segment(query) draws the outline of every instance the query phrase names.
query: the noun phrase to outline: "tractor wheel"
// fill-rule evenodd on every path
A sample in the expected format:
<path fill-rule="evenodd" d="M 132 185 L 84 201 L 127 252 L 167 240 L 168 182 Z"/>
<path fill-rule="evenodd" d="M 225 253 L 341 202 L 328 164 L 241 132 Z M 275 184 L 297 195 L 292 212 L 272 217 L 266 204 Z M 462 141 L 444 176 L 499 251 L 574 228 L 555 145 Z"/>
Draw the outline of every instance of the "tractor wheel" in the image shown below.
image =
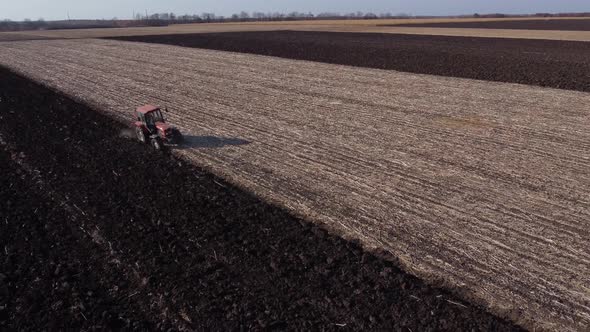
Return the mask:
<path fill-rule="evenodd" d="M 163 146 L 161 141 L 160 138 L 153 138 L 151 141 L 151 143 L 152 147 L 156 150 L 162 150 Z"/>
<path fill-rule="evenodd" d="M 146 142 L 146 138 L 145 134 L 142 129 L 143 128 L 138 127 L 137 126 L 135 130 L 137 139 L 141 142 L 144 143 Z"/>

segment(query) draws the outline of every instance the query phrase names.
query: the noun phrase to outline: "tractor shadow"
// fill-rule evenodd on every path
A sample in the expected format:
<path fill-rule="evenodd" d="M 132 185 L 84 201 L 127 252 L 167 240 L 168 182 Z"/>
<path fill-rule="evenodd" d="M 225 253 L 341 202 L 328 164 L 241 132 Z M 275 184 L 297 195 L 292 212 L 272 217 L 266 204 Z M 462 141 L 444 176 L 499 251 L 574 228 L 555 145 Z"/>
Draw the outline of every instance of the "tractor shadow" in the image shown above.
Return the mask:
<path fill-rule="evenodd" d="M 238 138 L 232 138 L 209 136 L 200 136 L 184 135 L 184 143 L 174 148 L 179 149 L 202 148 L 219 148 L 227 146 L 233 146 L 246 145 L 251 143 L 250 141 Z"/>

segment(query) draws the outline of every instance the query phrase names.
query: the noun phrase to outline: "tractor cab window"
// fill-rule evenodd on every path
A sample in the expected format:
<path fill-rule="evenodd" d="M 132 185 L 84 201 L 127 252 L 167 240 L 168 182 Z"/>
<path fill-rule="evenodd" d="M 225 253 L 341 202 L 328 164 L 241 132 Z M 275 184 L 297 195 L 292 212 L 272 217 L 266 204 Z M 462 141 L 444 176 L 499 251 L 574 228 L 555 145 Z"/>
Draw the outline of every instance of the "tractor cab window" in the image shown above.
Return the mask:
<path fill-rule="evenodd" d="M 156 110 L 145 114 L 145 120 L 148 125 L 153 125 L 157 122 L 164 122 L 162 114 L 160 110 Z"/>
<path fill-rule="evenodd" d="M 156 124 L 155 123 L 154 118 L 152 114 L 153 113 L 147 113 L 144 115 L 145 123 L 149 126 Z"/>
<path fill-rule="evenodd" d="M 163 115 L 162 116 L 161 110 L 157 109 L 159 110 L 157 110 L 153 112 L 152 113 L 155 122 L 164 122 Z"/>
<path fill-rule="evenodd" d="M 156 110 L 145 114 L 145 121 L 147 125 L 155 125 L 156 122 L 163 122 L 163 118 L 162 114 L 160 110 Z"/>

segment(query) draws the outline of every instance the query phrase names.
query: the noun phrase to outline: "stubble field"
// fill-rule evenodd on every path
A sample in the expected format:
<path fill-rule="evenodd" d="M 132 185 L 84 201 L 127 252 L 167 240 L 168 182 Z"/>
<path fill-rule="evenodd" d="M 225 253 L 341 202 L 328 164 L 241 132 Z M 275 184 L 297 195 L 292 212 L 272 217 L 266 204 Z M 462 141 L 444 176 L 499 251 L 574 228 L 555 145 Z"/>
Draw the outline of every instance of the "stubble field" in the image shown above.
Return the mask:
<path fill-rule="evenodd" d="M 226 179 L 350 239 L 359 239 L 365 247 L 385 250 L 411 272 L 430 281 L 452 288 L 467 298 L 491 308 L 496 313 L 531 328 L 586 329 L 590 323 L 589 285 L 590 236 L 588 228 L 590 178 L 587 122 L 589 118 L 590 96 L 585 93 L 488 82 L 410 74 L 159 45 L 93 40 L 2 43 L 0 63 L 96 107 L 123 121 L 130 121 L 133 107 L 146 103 L 164 104 L 172 110 L 168 118 L 189 136 L 187 146 L 174 152 L 208 168 Z"/>

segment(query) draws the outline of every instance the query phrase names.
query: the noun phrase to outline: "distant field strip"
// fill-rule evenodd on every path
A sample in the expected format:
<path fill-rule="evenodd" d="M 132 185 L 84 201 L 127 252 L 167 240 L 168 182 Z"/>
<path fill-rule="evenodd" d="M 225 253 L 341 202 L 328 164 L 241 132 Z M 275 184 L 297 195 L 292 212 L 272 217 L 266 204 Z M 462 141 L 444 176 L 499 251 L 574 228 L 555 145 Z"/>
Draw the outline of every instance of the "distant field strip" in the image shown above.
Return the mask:
<path fill-rule="evenodd" d="M 590 94 L 510 84 L 413 74 L 161 45 L 99 40 L 4 42 L 0 48 L 1 64 L 107 111 L 121 120 L 131 121 L 135 106 L 152 103 L 168 106 L 170 120 L 188 135 L 189 143 L 203 137 L 238 139 L 250 144 L 178 149 L 180 154 L 271 201 L 280 204 L 351 239 L 358 238 L 368 248 L 381 248 L 393 254 L 408 270 L 424 278 L 454 288 L 475 301 L 530 328 L 566 330 L 586 330 L 590 328 Z"/>
<path fill-rule="evenodd" d="M 449 28 L 423 27 L 415 26 L 417 27 L 409 26 L 393 26 L 367 27 L 363 29 L 338 30 L 334 29 L 328 31 L 339 31 L 362 32 L 383 33 L 406 34 L 445 36 L 496 38 L 536 39 L 547 40 L 558 40 L 575 41 L 590 42 L 590 31 L 569 31 L 547 30 L 532 30 L 510 29 L 495 29 L 473 28 Z"/>
<path fill-rule="evenodd" d="M 429 27 L 419 26 L 423 24 L 446 23 L 465 23 L 474 21 L 474 19 L 385 19 L 381 20 L 348 20 L 288 21 L 266 22 L 179 24 L 162 27 L 103 28 L 90 29 L 44 30 L 16 32 L 0 32 L 0 41 L 7 40 L 40 39 L 66 39 L 156 35 L 204 33 L 252 31 L 271 31 L 284 30 L 307 31 L 356 32 L 431 35 L 500 38 L 543 39 L 551 40 L 590 41 L 590 31 L 577 31 L 505 29 L 494 29 L 458 27 Z M 511 21 L 515 18 L 503 19 L 479 19 L 478 22 L 499 21 Z M 564 21 L 584 21 L 576 18 L 571 18 Z M 400 24 L 407 24 L 407 26 L 400 26 Z"/>
<path fill-rule="evenodd" d="M 507 29 L 530 30 L 549 30 L 572 31 L 590 31 L 590 18 L 584 19 L 558 19 L 516 20 L 492 21 L 466 21 L 444 22 L 425 22 L 421 23 L 397 24 L 394 26 L 425 27 L 459 28 L 493 29 Z"/>

